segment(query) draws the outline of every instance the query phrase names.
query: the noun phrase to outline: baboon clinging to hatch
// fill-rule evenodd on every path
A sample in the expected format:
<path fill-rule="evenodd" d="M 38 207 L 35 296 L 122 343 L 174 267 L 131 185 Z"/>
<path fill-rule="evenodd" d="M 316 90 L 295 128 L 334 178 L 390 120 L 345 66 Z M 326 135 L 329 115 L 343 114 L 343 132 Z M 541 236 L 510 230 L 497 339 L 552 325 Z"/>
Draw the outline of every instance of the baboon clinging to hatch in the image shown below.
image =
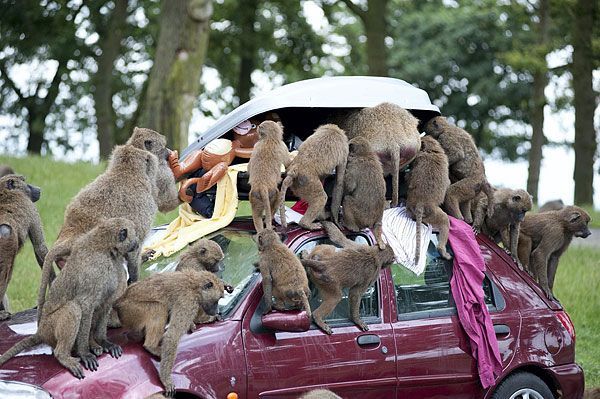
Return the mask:
<path fill-rule="evenodd" d="M 350 139 L 359 136 L 366 138 L 374 151 L 379 154 L 383 165 L 383 170 L 386 175 L 392 174 L 392 197 L 391 204 L 394 208 L 398 203 L 399 174 L 401 169 L 414 159 L 420 146 L 420 140 L 418 128 L 418 120 L 409 112 L 400 106 L 390 103 L 382 103 L 374 107 L 370 107 L 350 113 L 347 117 L 340 121 L 340 127 L 345 130 Z"/>
<path fill-rule="evenodd" d="M 559 260 L 561 256 L 571 243 L 573 237 L 587 238 L 591 233 L 588 227 L 590 216 L 586 211 L 576 206 L 567 206 L 560 210 L 526 215 L 521 225 L 520 234 L 518 242 L 518 258 L 525 269 L 530 271 L 548 297 L 554 298 L 552 289 Z"/>
<path fill-rule="evenodd" d="M 155 274 L 128 287 L 125 293 L 115 304 L 119 317 L 124 327 L 144 337 L 144 347 L 147 351 L 161 359 L 159 375 L 167 396 L 171 396 L 176 392 L 171 375 L 180 339 L 183 334 L 189 330 L 200 308 L 208 315 L 215 316 L 218 312 L 218 300 L 223 297 L 224 289 L 223 285 L 219 278 L 211 272 L 203 271 L 185 270 Z"/>
<path fill-rule="evenodd" d="M 309 301 L 310 293 L 306 273 L 300 261 L 288 247 L 282 243 L 277 233 L 272 230 L 266 229 L 257 234 L 256 238 L 259 254 L 258 267 L 262 276 L 262 281 L 265 304 L 266 304 L 264 314 L 268 313 L 274 308 L 278 310 L 285 310 L 287 304 L 297 308 L 304 309 L 310 318 L 311 312 Z M 274 303 L 272 297 L 276 297 Z"/>
<path fill-rule="evenodd" d="M 395 262 L 395 256 L 391 247 L 387 246 L 382 250 L 376 246 L 354 245 L 334 253 L 329 248 L 320 260 L 314 259 L 313 254 L 303 250 L 301 263 L 308 268 L 308 276 L 317 288 L 322 301 L 321 305 L 313 312 L 313 320 L 326 334 L 332 334 L 332 330 L 324 320 L 342 299 L 342 289 L 349 288 L 348 300 L 349 298 L 350 319 L 363 331 L 368 331 L 368 326 L 360 319 L 359 310 L 361 297 L 372 284 L 377 280 L 381 269 Z M 318 250 L 318 246 L 313 251 Z"/>
<path fill-rule="evenodd" d="M 448 174 L 448 160 L 443 149 L 437 141 L 431 137 L 425 135 L 421 140 L 421 147 L 406 176 L 407 186 L 407 193 L 406 208 L 417 222 L 416 238 L 415 264 L 419 264 L 421 241 L 421 222 L 428 223 L 439 230 L 439 236 L 437 248 L 441 256 L 446 259 L 451 259 L 446 250 L 449 231 L 449 223 L 448 216 L 440 207 L 444 200 L 450 181 Z"/>
<path fill-rule="evenodd" d="M 114 217 L 124 217 L 132 221 L 136 228 L 136 235 L 142 242 L 152 226 L 157 209 L 157 189 L 156 185 L 157 159 L 155 155 L 130 145 L 116 146 L 106 171 L 80 191 L 67 207 L 64 218 L 64 223 L 55 244 L 45 257 L 38 299 L 38 316 L 42 313 L 46 289 L 54 274 L 53 263 L 57 260 L 60 266 L 73 249 L 73 241 L 79 236 L 95 227 L 102 220 Z M 130 281 L 137 281 L 141 248 L 126 254 L 127 265 Z M 96 267 L 92 263 L 89 267 Z"/>
<path fill-rule="evenodd" d="M 48 251 L 46 246 L 40 217 L 37 209 L 34 204 L 40 197 L 41 192 L 39 188 L 26 183 L 24 177 L 19 175 L 7 175 L 0 178 L 0 301 L 4 298 L 6 290 L 11 278 L 15 258 L 29 236 L 37 261 L 41 267 Z M 10 317 L 10 313 L 0 304 L 0 320 L 4 320 Z"/>
<path fill-rule="evenodd" d="M 96 356 L 108 351 L 113 357 L 120 357 L 122 349 L 108 340 L 106 336 L 106 329 L 109 312 L 119 292 L 119 287 L 126 286 L 126 274 L 123 266 L 124 254 L 137 250 L 138 244 L 133 223 L 123 218 L 113 218 L 98 222 L 93 229 L 74 240 L 71 253 L 63 270 L 51 286 L 45 307 L 42 311 L 37 332 L 16 344 L 0 357 L 0 365 L 23 350 L 44 342 L 52 347 L 55 358 L 76 377 L 80 379 L 84 378 L 83 370 L 79 364 L 80 360 L 88 370 L 97 371 L 98 363 Z M 71 352 L 76 352 L 79 359 L 72 357 Z"/>
<path fill-rule="evenodd" d="M 272 220 L 279 206 L 280 196 L 278 185 L 281 181 L 281 167 L 282 163 L 286 168 L 289 164 L 289 152 L 283 141 L 283 129 L 281 124 L 271 121 L 264 121 L 258 127 L 259 140 L 254 146 L 250 160 L 248 164 L 249 181 L 251 188 L 249 195 L 254 225 L 257 232 L 261 231 L 265 224 L 268 229 L 272 228 Z"/>
<path fill-rule="evenodd" d="M 331 202 L 331 211 L 333 219 L 337 221 L 340 207 L 348 152 L 348 141 L 346 135 L 337 125 L 327 124 L 317 128 L 315 132 L 302 143 L 295 158 L 291 162 L 287 170 L 287 175 L 282 184 L 281 191 L 281 203 L 280 208 L 282 225 L 286 227 L 285 220 L 284 199 L 289 186 L 297 197 L 299 197 L 308 203 L 308 208 L 299 222 L 299 226 L 312 230 L 320 229 L 321 225 L 313 221 L 319 217 L 322 217 L 327 200 L 327 195 L 320 180 L 330 174 L 335 168 L 336 174 L 336 179 Z"/>
<path fill-rule="evenodd" d="M 474 214 L 473 229 L 477 234 L 480 231 L 492 238 L 497 243 L 501 241 L 505 249 L 509 250 L 514 259 L 518 261 L 517 255 L 520 226 L 526 214 L 532 207 L 532 202 L 531 197 L 527 191 L 520 189 L 516 190 L 503 188 L 494 190 L 493 217 L 487 217 L 486 213 L 488 206 L 487 197 L 482 196 L 477 203 Z"/>
<path fill-rule="evenodd" d="M 356 232 L 368 227 L 372 230 L 376 238 L 378 246 L 383 249 L 385 245 L 382 238 L 382 228 L 381 223 L 386 203 L 385 193 L 386 189 L 382 166 L 377 156 L 373 151 L 369 143 L 364 137 L 359 136 L 349 140 L 349 152 L 345 175 L 342 205 L 342 224 L 348 229 Z"/>
<path fill-rule="evenodd" d="M 493 190 L 486 178 L 483 162 L 471 135 L 464 130 L 451 124 L 443 116 L 437 116 L 428 121 L 425 127 L 426 132 L 436 139 L 444 150 L 448 158 L 451 184 L 447 191 L 444 204 L 447 214 L 470 223 L 471 208 L 471 202 L 481 191 L 485 192 L 489 203 L 493 203 Z M 490 218 L 493 213 L 493 207 L 488 207 L 487 214 Z"/>

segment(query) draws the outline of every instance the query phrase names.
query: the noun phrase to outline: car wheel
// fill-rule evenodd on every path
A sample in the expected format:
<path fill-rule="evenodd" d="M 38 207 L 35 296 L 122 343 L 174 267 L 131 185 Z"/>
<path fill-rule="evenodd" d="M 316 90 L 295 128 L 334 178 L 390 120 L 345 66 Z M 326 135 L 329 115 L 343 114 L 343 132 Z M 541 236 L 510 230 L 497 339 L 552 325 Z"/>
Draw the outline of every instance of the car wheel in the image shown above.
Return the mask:
<path fill-rule="evenodd" d="M 532 374 L 523 372 L 519 372 L 508 377 L 502 383 L 501 382 L 491 398 L 496 399 L 554 399 L 554 396 L 548 386 L 538 377 Z"/>

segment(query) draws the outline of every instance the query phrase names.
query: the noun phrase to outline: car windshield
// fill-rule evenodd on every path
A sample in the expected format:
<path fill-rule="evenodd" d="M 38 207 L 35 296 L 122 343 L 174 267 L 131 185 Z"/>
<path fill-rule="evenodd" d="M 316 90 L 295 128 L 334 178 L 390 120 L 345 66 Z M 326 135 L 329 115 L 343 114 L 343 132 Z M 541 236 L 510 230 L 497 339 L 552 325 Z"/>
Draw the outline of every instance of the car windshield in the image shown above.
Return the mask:
<path fill-rule="evenodd" d="M 226 228 L 205 237 L 214 241 L 219 244 L 224 254 L 224 268 L 223 272 L 219 274 L 223 281 L 233 286 L 235 290 L 230 294 L 225 291 L 225 296 L 219 302 L 219 313 L 225 318 L 234 308 L 243 297 L 253 279 L 258 273 L 255 269 L 254 265 L 258 260 L 258 252 L 257 247 L 253 239 L 253 232 L 244 230 L 228 229 Z M 142 277 L 155 273 L 160 273 L 168 271 L 174 271 L 179 261 L 179 257 L 187 249 L 183 249 L 167 258 L 162 257 L 155 261 L 150 263 L 148 267 L 142 272 Z"/>

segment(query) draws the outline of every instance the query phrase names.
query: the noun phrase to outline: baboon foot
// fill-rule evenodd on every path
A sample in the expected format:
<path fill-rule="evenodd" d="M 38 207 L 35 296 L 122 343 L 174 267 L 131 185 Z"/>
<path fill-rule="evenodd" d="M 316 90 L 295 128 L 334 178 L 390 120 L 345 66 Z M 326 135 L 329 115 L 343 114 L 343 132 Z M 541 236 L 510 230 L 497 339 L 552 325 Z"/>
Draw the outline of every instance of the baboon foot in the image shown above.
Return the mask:
<path fill-rule="evenodd" d="M 84 372 L 82 368 L 79 364 L 77 358 L 72 357 L 67 360 L 63 360 L 61 363 L 64 367 L 68 369 L 76 378 L 81 380 L 85 377 Z"/>
<path fill-rule="evenodd" d="M 90 345 L 90 352 L 94 354 L 95 356 L 99 356 L 103 353 L 103 349 L 102 346 L 101 346 L 95 342 L 91 342 Z"/>
<path fill-rule="evenodd" d="M 322 224 L 317 222 L 309 223 L 302 222 L 302 220 L 300 220 L 298 224 L 305 229 L 308 230 L 314 231 L 315 230 L 320 230 L 323 228 Z"/>
<path fill-rule="evenodd" d="M 359 319 L 358 320 L 354 320 L 354 322 L 360 330 L 364 331 L 368 331 L 369 329 L 366 323 L 363 321 Z"/>
<path fill-rule="evenodd" d="M 176 390 L 174 384 L 170 381 L 168 382 L 163 382 L 163 386 L 165 387 L 165 396 L 171 398 L 175 397 Z"/>
<path fill-rule="evenodd" d="M 89 352 L 90 353 L 83 354 L 79 354 L 80 360 L 86 370 L 95 371 L 98 369 L 98 362 L 96 357 L 93 353 Z"/>
<path fill-rule="evenodd" d="M 192 322 L 188 328 L 187 332 L 189 333 L 187 334 L 190 334 L 194 332 L 196 328 L 196 326 L 195 322 Z"/>
<path fill-rule="evenodd" d="M 122 355 L 123 351 L 122 348 L 118 345 L 106 340 L 106 341 L 102 343 L 102 346 L 103 352 L 108 353 L 114 358 L 118 358 Z"/>
<path fill-rule="evenodd" d="M 0 310 L 0 321 L 9 319 L 11 317 L 11 313 L 5 310 Z"/>
<path fill-rule="evenodd" d="M 472 230 L 475 235 L 479 235 L 480 233 L 480 229 L 474 226 L 473 225 Z"/>
<path fill-rule="evenodd" d="M 160 359 L 161 357 L 161 352 L 159 347 L 152 347 L 144 345 L 143 347 L 150 353 L 154 356 Z"/>
<path fill-rule="evenodd" d="M 326 334 L 330 335 L 332 334 L 332 330 L 328 325 L 328 324 L 324 322 L 313 318 L 318 327 L 323 330 Z"/>
<path fill-rule="evenodd" d="M 452 258 L 452 256 L 444 249 L 446 248 L 438 248 L 438 252 L 439 252 L 441 257 L 447 260 L 453 259 Z"/>

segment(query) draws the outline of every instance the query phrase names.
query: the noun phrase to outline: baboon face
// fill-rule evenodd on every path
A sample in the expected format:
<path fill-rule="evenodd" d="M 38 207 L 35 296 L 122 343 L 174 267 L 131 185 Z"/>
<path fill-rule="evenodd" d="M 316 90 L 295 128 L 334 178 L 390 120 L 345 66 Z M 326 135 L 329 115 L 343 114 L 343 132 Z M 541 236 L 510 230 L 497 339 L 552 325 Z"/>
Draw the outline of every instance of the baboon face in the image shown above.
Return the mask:
<path fill-rule="evenodd" d="M 221 280 L 213 274 L 208 272 L 204 272 L 200 288 L 202 292 L 201 293 L 202 308 L 207 314 L 213 316 L 218 313 L 218 302 L 224 295 L 224 286 Z"/>
<path fill-rule="evenodd" d="M 265 229 L 258 233 L 256 237 L 258 250 L 261 251 L 271 248 L 276 243 L 281 242 L 279 235 L 273 230 L 269 229 Z"/>
<path fill-rule="evenodd" d="M 574 236 L 577 237 L 585 238 L 592 234 L 588 227 L 588 224 L 591 219 L 588 213 L 582 209 L 578 207 L 574 206 L 569 206 L 565 208 L 562 213 L 566 215 L 566 220 L 568 224 L 567 227 L 569 231 L 573 232 Z"/>
<path fill-rule="evenodd" d="M 171 151 L 166 146 L 166 138 L 159 133 L 151 129 L 135 127 L 132 135 L 128 141 L 128 143 L 140 149 L 143 149 L 154 154 L 160 159 L 166 160 Z"/>
<path fill-rule="evenodd" d="M 258 128 L 259 139 L 269 138 L 273 138 L 278 140 L 282 140 L 283 136 L 283 126 L 281 123 L 268 120 L 261 122 Z"/>
<path fill-rule="evenodd" d="M 430 135 L 435 138 L 439 137 L 439 136 L 444 130 L 447 126 L 447 122 L 445 118 L 441 116 L 437 116 L 429 120 L 426 124 L 424 130 Z"/>
<path fill-rule="evenodd" d="M 368 140 L 361 136 L 357 136 L 349 141 L 349 153 L 358 155 L 363 154 L 368 154 L 373 152 Z"/>
<path fill-rule="evenodd" d="M 20 191 L 26 194 L 30 198 L 32 202 L 38 201 L 41 195 L 41 191 L 40 188 L 26 183 L 24 177 L 20 175 L 6 175 L 0 179 L 0 190 L 5 190 Z"/>
<path fill-rule="evenodd" d="M 197 242 L 194 247 L 195 254 L 199 262 L 203 264 L 208 266 L 207 270 L 214 273 L 221 271 L 223 267 L 223 263 L 224 255 L 222 251 L 220 246 L 215 242 L 211 240 L 203 239 Z"/>
<path fill-rule="evenodd" d="M 511 208 L 513 212 L 517 221 L 523 221 L 524 218 L 527 211 L 531 210 L 532 206 L 532 200 L 530 194 L 523 190 L 515 190 L 512 196 L 508 205 L 510 210 Z"/>

